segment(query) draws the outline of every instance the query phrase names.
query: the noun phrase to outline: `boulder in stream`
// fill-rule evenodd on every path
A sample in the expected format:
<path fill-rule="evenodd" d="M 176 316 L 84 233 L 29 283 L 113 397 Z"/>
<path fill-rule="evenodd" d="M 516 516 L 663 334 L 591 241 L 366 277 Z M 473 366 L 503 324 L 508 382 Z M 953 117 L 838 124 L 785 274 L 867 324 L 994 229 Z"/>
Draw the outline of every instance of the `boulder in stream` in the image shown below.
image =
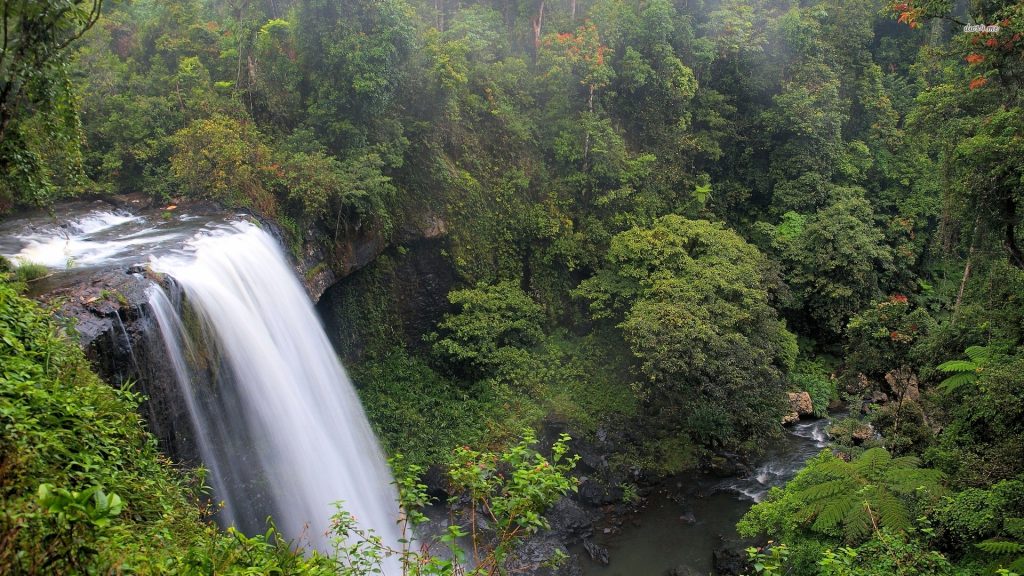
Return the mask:
<path fill-rule="evenodd" d="M 783 417 L 783 424 L 791 424 L 797 422 L 801 417 L 813 415 L 814 411 L 813 403 L 809 393 L 805 391 L 799 392 L 791 392 L 787 393 L 790 410 L 788 414 Z"/>
<path fill-rule="evenodd" d="M 722 576 L 739 576 L 746 573 L 748 563 L 746 554 L 744 550 L 739 544 L 735 543 L 726 542 L 714 550 L 713 555 L 713 563 L 716 573 Z"/>
<path fill-rule="evenodd" d="M 589 539 L 584 539 L 583 544 L 584 548 L 592 560 L 606 567 L 610 562 L 610 558 L 608 550 Z"/>

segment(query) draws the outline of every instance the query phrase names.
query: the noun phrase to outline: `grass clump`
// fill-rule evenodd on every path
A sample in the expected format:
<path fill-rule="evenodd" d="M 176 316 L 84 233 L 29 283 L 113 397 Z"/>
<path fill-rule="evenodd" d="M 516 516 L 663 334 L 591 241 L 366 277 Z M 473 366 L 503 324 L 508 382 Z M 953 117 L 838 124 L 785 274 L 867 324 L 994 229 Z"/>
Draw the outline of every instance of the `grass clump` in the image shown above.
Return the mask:
<path fill-rule="evenodd" d="M 14 280 L 18 282 L 32 282 L 47 276 L 51 273 L 45 265 L 29 261 L 22 261 L 13 267 Z"/>

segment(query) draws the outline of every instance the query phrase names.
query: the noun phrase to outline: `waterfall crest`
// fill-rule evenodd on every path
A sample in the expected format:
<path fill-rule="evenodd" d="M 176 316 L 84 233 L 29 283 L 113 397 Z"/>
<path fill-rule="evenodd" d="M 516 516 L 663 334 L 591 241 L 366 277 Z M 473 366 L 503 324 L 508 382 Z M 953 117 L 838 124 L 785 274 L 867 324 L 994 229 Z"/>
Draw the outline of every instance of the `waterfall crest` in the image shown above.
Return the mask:
<path fill-rule="evenodd" d="M 311 304 L 274 238 L 249 222 L 236 222 L 199 235 L 181 253 L 153 258 L 150 268 L 173 278 L 171 294 L 153 286 L 150 300 L 173 366 L 192 415 L 197 444 L 209 471 L 215 498 L 224 502 L 223 521 L 250 533 L 264 531 L 266 516 L 271 513 L 279 529 L 287 538 L 298 538 L 323 551 L 329 547 L 326 536 L 334 503 L 341 500 L 362 527 L 374 530 L 385 542 L 397 547 L 399 537 L 397 497 L 384 455 L 370 427 L 352 385 L 326 337 Z"/>

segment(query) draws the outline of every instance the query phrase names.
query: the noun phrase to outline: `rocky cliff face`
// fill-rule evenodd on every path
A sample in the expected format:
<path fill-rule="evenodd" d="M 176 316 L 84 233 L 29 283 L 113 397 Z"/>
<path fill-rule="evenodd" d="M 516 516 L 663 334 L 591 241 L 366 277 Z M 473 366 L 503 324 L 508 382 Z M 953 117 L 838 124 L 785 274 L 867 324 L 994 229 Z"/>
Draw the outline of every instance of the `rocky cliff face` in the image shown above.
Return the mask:
<path fill-rule="evenodd" d="M 444 238 L 421 238 L 396 248 L 389 249 L 364 268 L 342 279 L 325 291 L 317 306 L 327 332 L 339 354 L 348 362 L 356 361 L 369 351 L 378 351 L 403 342 L 412 350 L 425 346 L 421 336 L 432 331 L 437 322 L 450 307 L 446 296 L 456 281 L 455 271 L 443 253 L 447 244 Z"/>
<path fill-rule="evenodd" d="M 140 413 L 146 420 L 150 431 L 156 436 L 162 451 L 174 461 L 188 465 L 199 465 L 199 458 L 187 408 L 176 381 L 164 347 L 150 313 L 146 289 L 153 281 L 145 277 L 141 269 L 118 269 L 97 272 L 85 281 L 47 293 L 41 297 L 55 306 L 58 314 L 71 323 L 87 356 L 100 376 L 113 386 L 130 389 L 144 395 Z"/>

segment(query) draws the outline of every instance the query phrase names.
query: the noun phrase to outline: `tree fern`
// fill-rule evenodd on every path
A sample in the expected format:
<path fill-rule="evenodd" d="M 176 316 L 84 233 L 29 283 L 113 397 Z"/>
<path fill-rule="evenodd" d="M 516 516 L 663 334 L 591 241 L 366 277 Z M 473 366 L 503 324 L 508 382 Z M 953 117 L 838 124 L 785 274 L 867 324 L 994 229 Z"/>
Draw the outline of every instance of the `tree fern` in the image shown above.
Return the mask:
<path fill-rule="evenodd" d="M 847 542 L 860 542 L 867 539 L 877 524 L 874 518 L 872 510 L 869 505 L 864 499 L 858 501 L 859 505 L 851 508 L 849 514 L 844 518 L 843 525 L 843 536 Z"/>
<path fill-rule="evenodd" d="M 846 493 L 838 497 L 834 497 L 816 502 L 813 507 L 817 510 L 816 519 L 812 527 L 815 531 L 828 532 L 850 518 L 858 506 L 863 504 L 855 494 Z"/>
<path fill-rule="evenodd" d="M 876 488 L 874 502 L 876 507 L 874 511 L 877 515 L 879 520 L 879 524 L 900 532 L 904 532 L 911 528 L 911 522 L 906 505 L 890 491 Z"/>
<path fill-rule="evenodd" d="M 918 459 L 910 457 L 893 458 L 884 448 L 872 448 L 849 463 L 834 457 L 816 462 L 813 471 L 814 481 L 795 492 L 794 496 L 799 505 L 796 516 L 811 531 L 843 537 L 848 543 L 857 543 L 867 538 L 876 529 L 885 527 L 897 532 L 907 531 L 912 526 L 910 504 L 921 493 L 936 497 L 943 491 L 940 483 L 942 476 L 938 471 L 918 468 Z"/>
<path fill-rule="evenodd" d="M 951 360 L 938 365 L 937 370 L 950 375 L 939 384 L 940 389 L 947 394 L 951 394 L 963 387 L 974 383 L 991 357 L 991 349 L 981 346 L 970 346 L 964 351 L 969 360 Z"/>
<path fill-rule="evenodd" d="M 852 469 L 857 472 L 869 478 L 874 478 L 879 474 L 885 471 L 891 463 L 891 456 L 888 451 L 880 447 L 876 447 L 866 451 L 858 458 L 851 463 Z"/>

